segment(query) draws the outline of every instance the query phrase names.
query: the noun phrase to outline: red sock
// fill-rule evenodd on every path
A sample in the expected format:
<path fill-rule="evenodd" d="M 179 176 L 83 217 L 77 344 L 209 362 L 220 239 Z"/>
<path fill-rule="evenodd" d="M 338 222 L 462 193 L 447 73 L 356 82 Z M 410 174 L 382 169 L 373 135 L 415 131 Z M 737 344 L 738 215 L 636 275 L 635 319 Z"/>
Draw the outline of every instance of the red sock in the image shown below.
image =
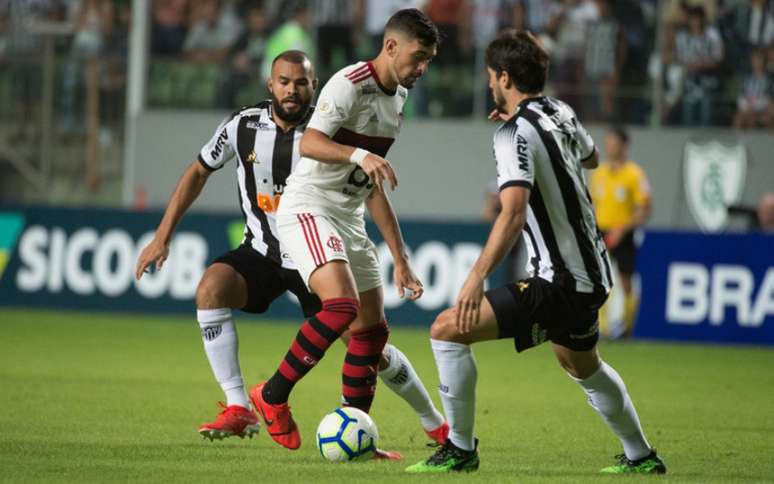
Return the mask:
<path fill-rule="evenodd" d="M 352 333 L 348 346 L 342 373 L 342 392 L 344 404 L 368 412 L 372 403 L 376 388 L 378 365 L 383 349 L 388 341 L 389 331 L 385 320 L 375 326 Z"/>
<path fill-rule="evenodd" d="M 357 316 L 359 305 L 357 299 L 343 298 L 327 299 L 322 302 L 322 310 L 303 323 L 294 340 L 278 369 L 264 387 L 263 396 L 268 403 L 279 404 L 286 402 L 294 385 L 320 361 L 328 348 L 339 338 L 341 334 Z"/>

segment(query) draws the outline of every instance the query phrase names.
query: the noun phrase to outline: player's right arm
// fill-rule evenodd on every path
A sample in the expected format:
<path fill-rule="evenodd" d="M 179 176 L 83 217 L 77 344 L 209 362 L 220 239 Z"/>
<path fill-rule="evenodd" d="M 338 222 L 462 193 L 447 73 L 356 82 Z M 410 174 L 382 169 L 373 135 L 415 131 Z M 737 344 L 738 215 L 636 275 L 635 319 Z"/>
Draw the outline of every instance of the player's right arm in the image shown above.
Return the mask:
<path fill-rule="evenodd" d="M 599 165 L 599 161 L 598 152 L 595 146 L 593 139 L 583 125 L 575 118 L 576 134 L 576 138 L 580 147 L 580 161 L 582 168 L 591 170 L 597 168 Z"/>
<path fill-rule="evenodd" d="M 198 196 L 205 184 L 211 172 L 203 167 L 199 161 L 195 160 L 186 170 L 180 179 L 169 201 L 163 217 L 156 231 L 154 238 L 142 251 L 137 261 L 135 278 L 139 279 L 148 267 L 154 264 L 156 271 L 160 269 L 168 256 L 170 243 L 173 232 L 186 211 Z"/>
<path fill-rule="evenodd" d="M 469 332 L 479 321 L 481 302 L 484 296 L 484 284 L 486 279 L 503 259 L 519 239 L 527 217 L 527 208 L 531 191 L 534 184 L 535 154 L 539 140 L 539 136 L 533 127 L 520 127 L 516 124 L 499 129 L 494 138 L 494 149 L 498 173 L 497 178 L 500 194 L 501 210 L 495 220 L 486 243 L 459 292 L 455 304 L 457 329 L 463 334 Z"/>
<path fill-rule="evenodd" d="M 175 229 L 185 213 L 199 195 L 211 173 L 219 168 L 235 155 L 233 144 L 235 137 L 234 123 L 227 119 L 220 124 L 212 137 L 200 152 L 197 159 L 192 162 L 182 175 L 168 203 L 163 217 L 157 229 L 153 239 L 141 252 L 136 263 L 135 275 L 138 280 L 149 266 L 154 265 L 156 270 L 160 269 L 168 256 L 170 243 Z"/>
<path fill-rule="evenodd" d="M 335 134 L 350 117 L 354 115 L 358 96 L 356 85 L 343 77 L 334 76 L 324 87 L 321 92 L 314 112 L 300 143 L 300 155 L 323 163 L 338 164 L 358 164 L 380 191 L 383 191 L 383 181 L 389 181 L 393 189 L 397 186 L 397 179 L 390 163 L 382 157 L 358 147 L 338 143 L 332 139 Z"/>

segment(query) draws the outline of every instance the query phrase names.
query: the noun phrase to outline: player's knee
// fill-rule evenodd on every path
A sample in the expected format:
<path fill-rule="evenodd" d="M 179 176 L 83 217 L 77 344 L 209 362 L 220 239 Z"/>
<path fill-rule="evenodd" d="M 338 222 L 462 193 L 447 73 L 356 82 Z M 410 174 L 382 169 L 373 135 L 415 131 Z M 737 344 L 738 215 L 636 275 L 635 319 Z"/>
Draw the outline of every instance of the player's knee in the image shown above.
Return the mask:
<path fill-rule="evenodd" d="M 430 329 L 430 337 L 436 340 L 461 342 L 461 336 L 457 328 L 453 312 L 451 309 L 447 309 L 437 316 Z"/>
<path fill-rule="evenodd" d="M 202 278 L 196 290 L 196 304 L 198 309 L 211 309 L 220 308 L 226 306 L 228 293 L 226 285 L 221 279 L 214 276 L 212 272 L 207 271 Z"/>
<path fill-rule="evenodd" d="M 559 364 L 568 374 L 577 379 L 585 379 L 591 376 L 599 369 L 600 363 L 599 356 L 595 353 L 585 354 L 587 355 L 570 357 L 565 355 L 558 357 Z"/>

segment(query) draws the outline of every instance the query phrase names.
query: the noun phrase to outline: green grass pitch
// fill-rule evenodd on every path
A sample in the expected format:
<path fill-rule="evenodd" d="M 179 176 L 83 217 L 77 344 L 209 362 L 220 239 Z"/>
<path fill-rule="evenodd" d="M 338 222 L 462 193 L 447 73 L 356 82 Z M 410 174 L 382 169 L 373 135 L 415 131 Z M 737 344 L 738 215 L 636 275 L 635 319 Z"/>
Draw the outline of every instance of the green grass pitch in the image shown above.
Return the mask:
<path fill-rule="evenodd" d="M 672 482 L 762 482 L 774 480 L 774 353 L 771 349 L 642 343 L 601 343 L 602 354 L 625 378 L 649 438 L 669 465 L 669 476 L 599 476 L 596 470 L 610 463 L 620 446 L 585 401 L 582 391 L 558 368 L 547 346 L 516 355 L 508 341 L 475 346 L 479 369 L 477 423 L 482 465 L 478 474 L 409 477 L 402 468 L 430 455 L 414 413 L 385 387 L 379 389 L 372 413 L 381 433 L 381 447 L 402 451 L 405 461 L 334 464 L 323 462 L 313 442 L 317 422 L 338 404 L 343 345 L 335 345 L 321 364 L 298 387 L 290 400 L 304 439 L 301 449 L 293 453 L 275 445 L 264 432 L 252 439 L 206 442 L 195 432 L 198 424 L 213 417 L 222 395 L 207 365 L 196 323 L 192 318 L 112 315 L 105 313 L 50 312 L 2 309 L 0 317 L 0 482 L 247 482 L 251 483 L 468 482 L 597 482 L 665 480 Z M 296 324 L 262 321 L 238 316 L 242 366 L 249 386 L 269 376 L 282 357 L 297 328 Z M 394 328 L 391 340 L 409 356 L 437 402 L 437 376 L 425 330 Z"/>

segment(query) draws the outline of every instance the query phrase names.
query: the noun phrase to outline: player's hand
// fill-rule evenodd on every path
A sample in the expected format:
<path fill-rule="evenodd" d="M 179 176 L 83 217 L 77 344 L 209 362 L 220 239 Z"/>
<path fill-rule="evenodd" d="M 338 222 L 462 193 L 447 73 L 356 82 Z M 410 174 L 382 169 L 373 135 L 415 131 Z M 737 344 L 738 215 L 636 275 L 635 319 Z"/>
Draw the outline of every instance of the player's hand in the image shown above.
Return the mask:
<path fill-rule="evenodd" d="M 399 262 L 395 264 L 393 278 L 400 298 L 403 299 L 407 295 L 410 300 L 414 301 L 420 298 L 424 291 L 422 283 L 414 274 L 407 262 Z"/>
<path fill-rule="evenodd" d="M 361 164 L 361 167 L 380 192 L 384 193 L 383 184 L 386 180 L 390 183 L 392 191 L 396 188 L 398 184 L 395 173 L 389 161 L 373 153 L 369 153 Z"/>
<path fill-rule="evenodd" d="M 469 274 L 458 295 L 455 307 L 456 313 L 456 325 L 460 334 L 464 334 L 470 332 L 474 326 L 478 325 L 480 318 L 481 302 L 484 296 L 484 279 L 479 274 L 472 270 Z"/>
<path fill-rule="evenodd" d="M 159 271 L 169 255 L 169 245 L 155 238 L 141 251 L 136 264 L 135 274 L 137 281 L 141 278 L 143 273 L 145 273 L 150 266 L 155 264 L 155 271 Z"/>
<path fill-rule="evenodd" d="M 488 120 L 495 122 L 502 121 L 507 121 L 511 118 L 510 117 L 507 113 L 503 112 L 496 108 L 492 111 L 491 111 L 488 117 Z"/>

